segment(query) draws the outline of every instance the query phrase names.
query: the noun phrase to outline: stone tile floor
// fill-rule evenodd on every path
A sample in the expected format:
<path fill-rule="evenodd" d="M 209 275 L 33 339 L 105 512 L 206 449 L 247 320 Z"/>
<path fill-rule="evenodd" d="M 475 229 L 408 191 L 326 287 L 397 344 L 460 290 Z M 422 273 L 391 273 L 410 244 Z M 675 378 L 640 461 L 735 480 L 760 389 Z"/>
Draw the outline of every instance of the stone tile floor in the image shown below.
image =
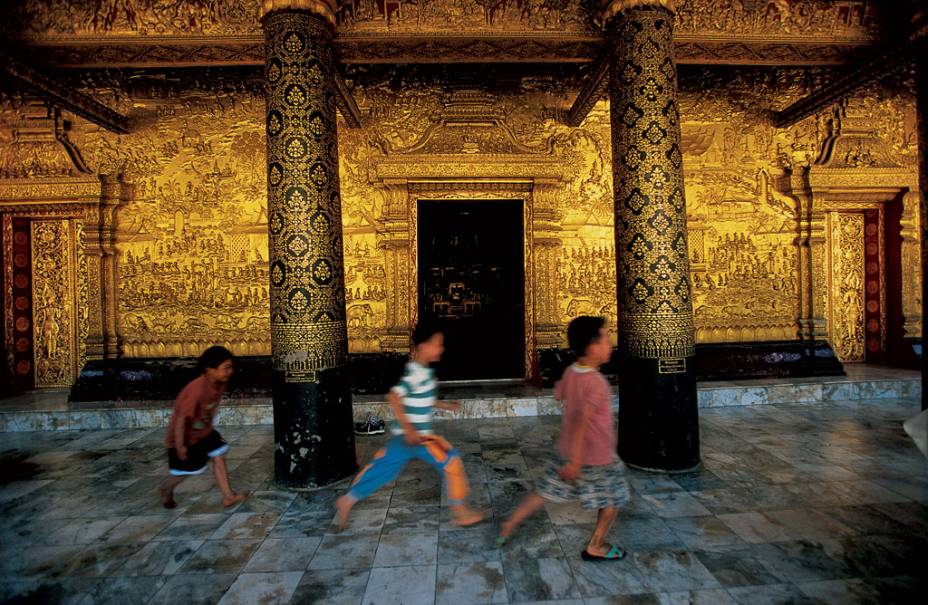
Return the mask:
<path fill-rule="evenodd" d="M 901 421 L 918 411 L 915 400 L 880 400 L 800 406 L 779 405 L 701 410 L 704 469 L 684 475 L 630 474 L 634 503 L 622 512 L 611 537 L 630 551 L 629 559 L 614 563 L 585 563 L 577 556 L 592 526 L 592 515 L 574 506 L 548 506 L 501 551 L 492 547 L 496 519 L 476 528 L 451 527 L 437 479 L 429 467 L 412 463 L 394 485 L 359 505 L 348 532 L 335 534 L 331 526 L 335 489 L 297 493 L 274 488 L 271 427 L 225 427 L 233 486 L 254 491 L 250 499 L 231 510 L 222 510 L 210 475 L 188 480 L 178 491 L 179 508 L 168 512 L 158 505 L 155 488 L 165 472 L 161 429 L 0 434 L 0 601 L 14 603 L 283 603 L 368 604 L 565 602 L 631 604 L 922 603 L 928 581 L 928 465 L 901 429 Z M 511 510 L 552 450 L 560 419 L 554 417 L 443 421 L 439 429 L 463 451 L 476 503 L 500 516 Z M 358 459 L 368 459 L 383 438 L 358 438 Z"/>

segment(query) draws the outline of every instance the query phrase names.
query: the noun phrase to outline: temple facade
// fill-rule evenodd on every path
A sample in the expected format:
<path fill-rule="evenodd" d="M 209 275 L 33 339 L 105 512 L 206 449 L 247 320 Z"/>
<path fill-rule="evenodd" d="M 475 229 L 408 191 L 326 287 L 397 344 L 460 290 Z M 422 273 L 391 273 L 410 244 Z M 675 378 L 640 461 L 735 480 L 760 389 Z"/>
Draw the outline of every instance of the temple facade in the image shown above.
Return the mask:
<path fill-rule="evenodd" d="M 656 389 L 695 397 L 694 356 L 738 360 L 754 351 L 772 367 L 801 359 L 808 369 L 825 361 L 913 366 L 922 332 L 922 220 L 919 215 L 917 78 L 909 53 L 922 42 L 912 4 L 851 0 L 619 0 L 603 3 L 583 0 L 123 1 L 102 2 L 12 1 L 6 18 L 0 123 L 4 379 L 10 390 L 72 386 L 84 369 L 110 361 L 190 358 L 218 342 L 241 356 L 272 357 L 276 398 L 351 398 L 343 376 L 350 359 L 405 355 L 412 325 L 425 318 L 444 322 L 450 339 L 447 379 L 539 379 L 566 342 L 564 326 L 578 315 L 605 315 L 632 372 L 652 372 Z"/>

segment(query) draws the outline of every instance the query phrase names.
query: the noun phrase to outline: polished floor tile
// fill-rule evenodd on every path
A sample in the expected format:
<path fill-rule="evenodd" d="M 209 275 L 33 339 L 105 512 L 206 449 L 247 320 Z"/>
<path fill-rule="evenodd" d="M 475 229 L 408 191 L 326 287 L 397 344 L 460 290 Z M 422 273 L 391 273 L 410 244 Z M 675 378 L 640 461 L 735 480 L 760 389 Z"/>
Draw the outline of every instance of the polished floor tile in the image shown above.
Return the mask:
<path fill-rule="evenodd" d="M 533 481 L 551 456 L 561 420 L 555 417 L 439 421 L 438 428 L 463 454 L 474 505 L 488 511 L 488 521 L 471 529 L 453 526 L 439 475 L 426 464 L 412 463 L 398 479 L 356 506 L 346 531 L 336 532 L 333 506 L 343 487 L 297 492 L 279 488 L 273 481 L 273 431 L 268 427 L 225 427 L 234 453 L 228 458 L 233 485 L 253 491 L 246 502 L 225 510 L 211 473 L 184 481 L 177 490 L 178 509 L 164 510 L 156 496 L 165 469 L 160 430 L 3 433 L 3 480 L 0 484 L 0 602 L 113 603 L 318 603 L 328 605 L 392 604 L 549 603 L 632 605 L 669 605 L 921 603 L 926 589 L 923 573 L 928 557 L 928 464 L 901 429 L 901 422 L 919 409 L 917 400 L 884 399 L 814 404 L 702 409 L 700 413 L 703 467 L 677 476 L 628 471 L 633 501 L 621 511 L 606 540 L 629 551 L 623 561 L 587 562 L 579 558 L 595 526 L 596 514 L 573 503 L 544 505 L 501 549 L 494 546 L 499 523 L 532 488 Z M 364 463 L 384 442 L 385 436 L 357 438 L 358 459 Z"/>

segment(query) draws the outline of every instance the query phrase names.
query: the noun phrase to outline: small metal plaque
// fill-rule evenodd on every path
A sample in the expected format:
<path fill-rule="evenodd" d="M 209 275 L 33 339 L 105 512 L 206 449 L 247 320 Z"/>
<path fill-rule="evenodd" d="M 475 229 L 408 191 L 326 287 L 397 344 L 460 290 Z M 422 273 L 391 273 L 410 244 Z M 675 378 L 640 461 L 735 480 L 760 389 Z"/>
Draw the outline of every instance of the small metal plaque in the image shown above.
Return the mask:
<path fill-rule="evenodd" d="M 658 369 L 660 374 L 667 374 L 686 373 L 686 358 L 663 358 L 659 360 L 659 364 Z"/>

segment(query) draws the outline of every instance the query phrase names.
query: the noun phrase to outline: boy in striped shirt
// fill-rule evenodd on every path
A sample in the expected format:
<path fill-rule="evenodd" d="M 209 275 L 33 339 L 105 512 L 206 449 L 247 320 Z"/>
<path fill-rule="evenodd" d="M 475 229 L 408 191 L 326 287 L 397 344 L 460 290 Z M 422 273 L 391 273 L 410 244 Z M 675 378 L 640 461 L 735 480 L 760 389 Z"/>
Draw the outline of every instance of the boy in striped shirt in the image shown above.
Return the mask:
<path fill-rule="evenodd" d="M 443 438 L 432 433 L 432 417 L 434 408 L 456 411 L 460 409 L 460 403 L 436 401 L 437 385 L 431 364 L 439 360 L 444 350 L 444 335 L 437 329 L 420 323 L 413 332 L 414 355 L 407 364 L 403 377 L 391 390 L 388 396 L 394 416 L 391 426 L 393 438 L 375 454 L 372 461 L 357 474 L 348 492 L 336 501 L 339 528 L 346 527 L 351 509 L 354 505 L 397 477 L 411 459 L 420 459 L 430 464 L 443 474 L 455 526 L 471 526 L 483 520 L 484 515 L 466 505 L 468 486 L 463 464 L 458 452 Z"/>

